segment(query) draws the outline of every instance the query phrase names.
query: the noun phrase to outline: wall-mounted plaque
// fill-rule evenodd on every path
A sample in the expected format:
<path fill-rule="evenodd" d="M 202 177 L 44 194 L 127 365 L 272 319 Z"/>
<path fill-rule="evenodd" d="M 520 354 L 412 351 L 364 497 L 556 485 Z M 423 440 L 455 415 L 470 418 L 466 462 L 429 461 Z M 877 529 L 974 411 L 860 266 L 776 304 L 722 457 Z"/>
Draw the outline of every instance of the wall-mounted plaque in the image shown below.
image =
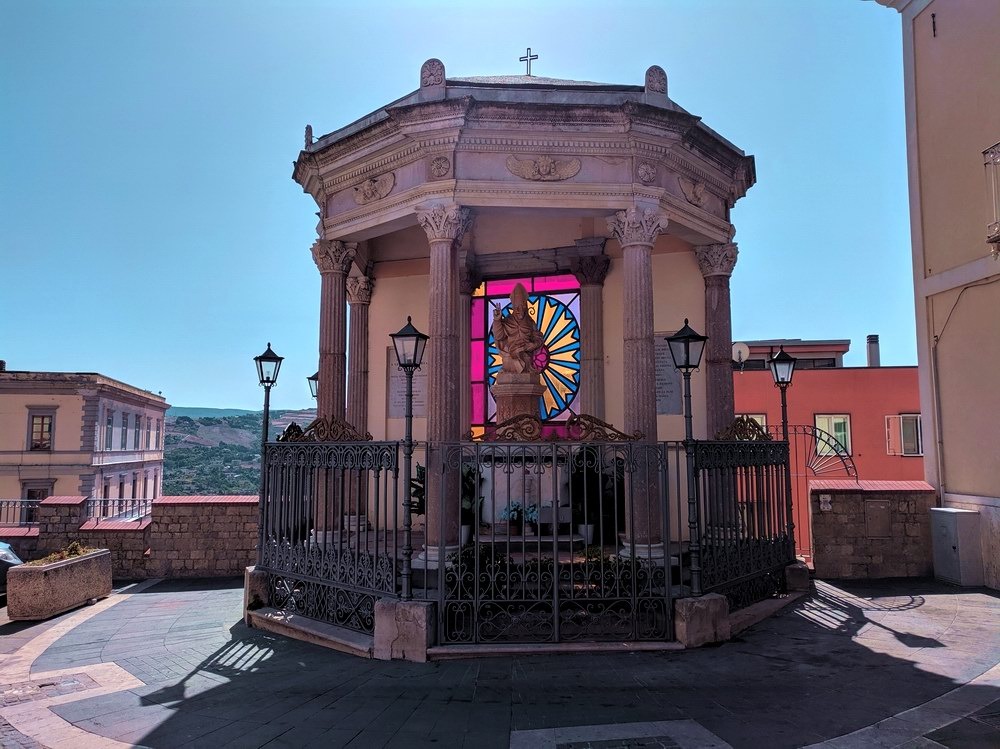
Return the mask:
<path fill-rule="evenodd" d="M 656 403 L 657 414 L 682 415 L 682 379 L 680 371 L 676 369 L 670 354 L 666 338 L 674 333 L 654 333 Z"/>
<path fill-rule="evenodd" d="M 393 347 L 388 345 L 386 358 L 387 376 L 387 417 L 401 419 L 405 417 L 406 382 L 406 374 L 399 369 L 396 355 Z M 425 350 L 423 367 L 415 372 L 413 378 L 413 416 L 419 418 L 425 418 L 427 414 L 427 359 Z"/>

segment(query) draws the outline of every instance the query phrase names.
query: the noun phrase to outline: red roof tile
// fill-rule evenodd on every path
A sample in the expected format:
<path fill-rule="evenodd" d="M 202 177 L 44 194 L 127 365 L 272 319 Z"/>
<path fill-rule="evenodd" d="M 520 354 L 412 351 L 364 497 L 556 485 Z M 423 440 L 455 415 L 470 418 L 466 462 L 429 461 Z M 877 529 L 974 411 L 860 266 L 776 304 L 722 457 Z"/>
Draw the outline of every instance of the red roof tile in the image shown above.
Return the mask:
<path fill-rule="evenodd" d="M 104 531 L 117 532 L 122 531 L 127 532 L 132 531 L 134 532 L 143 530 L 150 525 L 151 521 L 148 516 L 141 521 L 105 520 L 90 519 L 80 526 L 79 531 Z"/>
<path fill-rule="evenodd" d="M 0 539 L 20 537 L 37 537 L 39 534 L 39 528 L 36 526 L 12 526 L 10 527 L 0 526 Z"/>
<path fill-rule="evenodd" d="M 87 496 L 51 496 L 42 500 L 39 504 L 52 505 L 70 505 L 81 504 L 87 500 Z"/>
<path fill-rule="evenodd" d="M 865 480 L 857 481 L 850 479 L 821 479 L 809 481 L 809 486 L 811 491 L 893 492 L 931 492 L 935 491 L 931 485 L 923 481 L 873 480 Z"/>

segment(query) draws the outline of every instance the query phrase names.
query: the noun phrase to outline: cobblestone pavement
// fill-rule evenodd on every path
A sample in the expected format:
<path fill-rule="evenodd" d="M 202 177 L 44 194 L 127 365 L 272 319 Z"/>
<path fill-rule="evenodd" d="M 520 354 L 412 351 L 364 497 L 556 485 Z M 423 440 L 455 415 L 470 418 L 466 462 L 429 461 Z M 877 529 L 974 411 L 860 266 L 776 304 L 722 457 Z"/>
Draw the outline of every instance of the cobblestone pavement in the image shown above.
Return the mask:
<path fill-rule="evenodd" d="M 131 589 L 41 626 L 35 638 L 18 631 L 21 647 L 0 657 L 0 683 L 37 697 L 0 708 L 0 744 L 5 747 L 309 747 L 630 747 L 796 747 L 815 744 L 842 747 L 999 747 L 1000 735 L 1000 597 L 990 591 L 963 591 L 923 580 L 834 586 L 820 581 L 811 595 L 724 645 L 690 651 L 492 657 L 419 664 L 362 660 L 245 627 L 241 621 L 242 581 L 164 581 L 141 590 Z M 42 693 L 57 676 L 82 688 L 57 695 Z"/>

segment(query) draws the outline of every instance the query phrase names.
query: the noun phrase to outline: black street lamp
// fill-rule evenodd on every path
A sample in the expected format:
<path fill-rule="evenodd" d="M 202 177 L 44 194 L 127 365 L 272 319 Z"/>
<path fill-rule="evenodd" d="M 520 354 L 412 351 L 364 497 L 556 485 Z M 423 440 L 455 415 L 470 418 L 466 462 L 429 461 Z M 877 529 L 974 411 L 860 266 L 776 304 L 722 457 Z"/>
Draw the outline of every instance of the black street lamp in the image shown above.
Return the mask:
<path fill-rule="evenodd" d="M 789 461 L 785 468 L 785 477 L 787 528 L 790 558 L 794 560 L 795 552 L 792 486 L 790 468 L 790 449 L 788 424 L 786 391 L 791 385 L 796 362 L 796 358 L 788 355 L 780 345 L 778 354 L 774 355 L 769 362 L 770 367 L 775 386 L 780 389 L 781 402 L 782 435 L 789 452 Z"/>
<path fill-rule="evenodd" d="M 269 341 L 266 351 L 254 358 L 258 374 L 259 383 L 264 389 L 264 404 L 261 445 L 261 502 L 264 495 L 265 457 L 266 445 L 268 437 L 269 417 L 269 396 L 271 387 L 275 386 L 283 357 L 278 356 L 272 349 Z"/>
<path fill-rule="evenodd" d="M 307 377 L 308 386 L 312 397 L 315 399 L 318 397 L 319 372 L 317 371 L 314 375 Z"/>
<path fill-rule="evenodd" d="M 685 319 L 683 327 L 675 334 L 666 338 L 675 367 L 682 372 L 684 407 L 689 539 L 689 550 L 691 562 L 691 589 L 693 595 L 701 595 L 699 510 L 695 488 L 691 391 L 690 379 L 692 370 L 699 368 L 707 337 L 699 334 L 693 330 Z"/>
<path fill-rule="evenodd" d="M 413 373 L 420 368 L 427 341 L 429 337 L 416 329 L 408 316 L 406 325 L 398 332 L 390 335 L 395 349 L 399 369 L 405 373 L 407 382 L 405 406 L 405 434 L 403 446 L 404 458 L 404 466 L 403 485 L 406 498 L 403 504 L 403 526 L 404 532 L 402 582 L 402 600 L 411 600 L 412 558 L 412 508 L 409 496 L 412 470 L 413 440 L 412 433 L 413 409 Z"/>

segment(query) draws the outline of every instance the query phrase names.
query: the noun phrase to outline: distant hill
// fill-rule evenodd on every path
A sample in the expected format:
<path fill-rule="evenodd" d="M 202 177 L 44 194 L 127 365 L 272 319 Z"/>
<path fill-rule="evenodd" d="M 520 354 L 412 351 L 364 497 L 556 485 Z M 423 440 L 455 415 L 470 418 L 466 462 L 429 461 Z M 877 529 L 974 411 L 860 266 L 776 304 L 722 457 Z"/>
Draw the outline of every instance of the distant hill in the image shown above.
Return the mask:
<path fill-rule="evenodd" d="M 240 416 L 255 413 L 261 413 L 260 409 L 256 411 L 239 409 L 188 407 L 173 406 L 168 409 L 166 414 L 167 418 L 177 418 L 182 416 L 186 416 L 190 418 L 211 417 Z"/>

